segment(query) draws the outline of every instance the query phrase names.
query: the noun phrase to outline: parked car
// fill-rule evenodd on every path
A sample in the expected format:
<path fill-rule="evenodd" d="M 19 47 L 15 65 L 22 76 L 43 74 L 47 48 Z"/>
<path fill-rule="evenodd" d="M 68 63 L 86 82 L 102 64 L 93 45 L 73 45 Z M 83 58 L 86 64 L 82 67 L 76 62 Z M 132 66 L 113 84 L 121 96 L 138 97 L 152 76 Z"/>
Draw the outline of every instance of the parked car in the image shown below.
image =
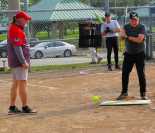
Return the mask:
<path fill-rule="evenodd" d="M 60 41 L 55 41 L 53 42 L 45 42 L 39 43 L 39 44 L 35 46 L 30 49 L 31 58 L 35 58 L 39 59 L 45 57 L 55 57 L 60 56 L 69 57 L 75 54 L 76 50 L 76 47 L 73 45 L 66 42 Z"/>
<path fill-rule="evenodd" d="M 1 41 L 0 44 L 0 57 L 5 58 L 7 57 L 7 40 L 3 40 L 5 41 Z M 31 38 L 29 39 L 30 47 L 36 46 L 34 45 L 37 45 L 39 40 L 36 38 Z"/>
<path fill-rule="evenodd" d="M 39 43 L 39 39 L 37 38 L 29 38 L 28 40 L 31 48 L 32 47 L 33 47 Z"/>
<path fill-rule="evenodd" d="M 7 40 L 3 40 L 5 41 L 0 42 L 0 57 L 5 58 L 7 57 Z"/>

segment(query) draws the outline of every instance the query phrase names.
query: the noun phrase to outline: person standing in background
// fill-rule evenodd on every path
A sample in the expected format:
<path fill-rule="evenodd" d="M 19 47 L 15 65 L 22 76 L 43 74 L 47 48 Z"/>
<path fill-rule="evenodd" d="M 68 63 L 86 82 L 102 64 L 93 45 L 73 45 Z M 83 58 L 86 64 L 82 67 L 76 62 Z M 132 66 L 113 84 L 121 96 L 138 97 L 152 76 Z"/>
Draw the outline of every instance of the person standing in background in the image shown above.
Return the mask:
<path fill-rule="evenodd" d="M 112 49 L 114 50 L 115 66 L 116 69 L 120 69 L 120 67 L 118 63 L 119 62 L 118 51 L 119 47 L 118 49 L 118 34 L 120 31 L 121 30 L 120 27 L 119 22 L 118 24 L 117 20 L 112 20 L 111 16 L 109 12 L 106 12 L 105 15 L 105 21 L 102 25 L 101 28 L 101 32 L 102 36 L 106 38 L 106 41 L 107 55 L 108 70 L 111 71 L 112 71 L 111 56 Z"/>
<path fill-rule="evenodd" d="M 8 64 L 11 69 L 13 78 L 11 89 L 10 99 L 9 114 L 19 113 L 23 112 L 24 113 L 36 113 L 36 111 L 31 109 L 27 104 L 27 92 L 26 90 L 27 86 L 28 70 L 30 62 L 30 53 L 29 49 L 30 49 L 24 30 L 24 28 L 28 23 L 31 19 L 31 15 L 30 17 L 26 12 L 22 11 L 20 11 L 16 13 L 16 14 L 13 18 L 13 22 L 9 25 L 8 32 L 8 37 L 7 41 L 8 43 L 7 48 L 8 46 Z M 22 104 L 22 110 L 18 109 L 18 108 L 16 105 L 16 100 L 18 91 Z"/>

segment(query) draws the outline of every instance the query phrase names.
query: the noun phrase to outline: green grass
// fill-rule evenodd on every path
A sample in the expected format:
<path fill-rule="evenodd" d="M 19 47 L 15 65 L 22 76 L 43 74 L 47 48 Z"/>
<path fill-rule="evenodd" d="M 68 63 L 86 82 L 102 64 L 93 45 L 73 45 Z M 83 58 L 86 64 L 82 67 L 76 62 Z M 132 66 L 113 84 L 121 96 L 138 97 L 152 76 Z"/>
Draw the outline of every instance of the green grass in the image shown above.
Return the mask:
<path fill-rule="evenodd" d="M 102 64 L 102 65 L 106 65 L 107 63 L 107 61 L 103 61 L 99 64 L 92 64 L 86 63 L 72 64 L 58 65 L 54 65 L 40 66 L 32 66 L 31 68 L 31 72 L 40 72 L 49 71 L 53 70 L 51 71 L 56 70 L 64 70 L 62 71 L 69 70 L 75 70 L 87 68 L 87 69 L 90 68 L 94 67 L 99 66 Z M 122 60 L 120 59 L 119 63 L 122 64 Z M 112 61 L 112 65 L 113 64 L 116 62 Z"/>
<path fill-rule="evenodd" d="M 79 34 L 79 31 L 76 29 L 75 31 L 69 30 L 67 30 L 67 34 L 65 36 L 64 34 L 64 39 L 77 38 L 78 38 Z M 40 40 L 48 40 L 49 38 L 48 36 L 48 32 L 44 31 L 40 32 L 39 31 L 36 35 L 36 37 Z M 58 39 L 59 37 L 59 32 L 58 31 L 54 31 L 56 32 L 52 33 L 51 38 Z M 7 38 L 7 34 L 0 34 L 0 41 L 6 40 Z"/>
<path fill-rule="evenodd" d="M 11 72 L 11 70 L 7 68 L 4 70 L 4 68 L 0 67 L 0 74 L 6 74 Z"/>
<path fill-rule="evenodd" d="M 0 34 L 0 41 L 6 40 L 7 38 L 7 34 Z"/>
<path fill-rule="evenodd" d="M 38 32 L 36 35 L 36 37 L 40 40 L 44 40 L 48 39 L 48 32 Z"/>
<path fill-rule="evenodd" d="M 31 68 L 31 72 L 39 72 L 54 71 L 58 71 L 56 70 L 60 71 L 60 70 L 64 71 L 71 70 L 75 70 L 87 68 L 96 67 L 98 64 L 81 63 L 79 64 L 73 64 L 59 65 L 54 65 L 40 66 L 32 66 Z M 6 69 L 5 72 L 3 68 L 0 68 L 0 74 L 6 73 L 10 73 L 11 72 L 10 69 Z M 106 64 L 106 62 L 102 62 L 102 64 Z"/>
<path fill-rule="evenodd" d="M 64 35 L 64 39 L 74 38 L 78 38 L 79 34 L 79 31 L 78 30 L 72 31 L 73 30 L 68 30 L 66 35 Z M 48 32 L 44 31 L 45 32 L 38 32 L 36 35 L 36 37 L 40 40 L 44 40 L 49 39 L 48 36 Z M 55 39 L 59 38 L 59 34 L 57 30 L 56 32 L 51 35 L 51 38 L 55 38 Z"/>
<path fill-rule="evenodd" d="M 74 64 L 60 65 L 54 65 L 40 66 L 35 66 L 31 67 L 31 72 L 40 72 L 44 71 L 57 70 L 69 70 L 73 69 L 71 70 L 76 69 L 86 68 L 91 67 L 96 65 L 92 65 L 87 63 L 82 63 L 80 64 Z"/>
<path fill-rule="evenodd" d="M 152 27 L 152 32 L 155 32 L 155 27 Z"/>
<path fill-rule="evenodd" d="M 64 36 L 64 39 L 73 38 L 78 38 L 79 34 L 79 31 L 77 30 L 74 31 L 76 32 L 70 31 L 69 32 L 68 30 L 67 35 Z"/>
<path fill-rule="evenodd" d="M 92 68 L 99 66 L 108 64 L 107 63 L 106 61 L 103 61 L 99 64 L 94 64 L 84 63 L 74 64 L 58 65 L 54 65 L 38 66 L 32 66 L 30 70 L 32 72 L 41 72 L 56 71 L 60 71 L 75 70 L 85 69 Z M 0 68 L 0 74 L 6 74 L 11 72 L 11 70 L 9 69 L 5 69 L 5 72 L 3 68 Z M 119 63 L 122 64 L 122 60 L 120 60 Z M 112 64 L 114 64 L 114 61 L 112 61 Z"/>

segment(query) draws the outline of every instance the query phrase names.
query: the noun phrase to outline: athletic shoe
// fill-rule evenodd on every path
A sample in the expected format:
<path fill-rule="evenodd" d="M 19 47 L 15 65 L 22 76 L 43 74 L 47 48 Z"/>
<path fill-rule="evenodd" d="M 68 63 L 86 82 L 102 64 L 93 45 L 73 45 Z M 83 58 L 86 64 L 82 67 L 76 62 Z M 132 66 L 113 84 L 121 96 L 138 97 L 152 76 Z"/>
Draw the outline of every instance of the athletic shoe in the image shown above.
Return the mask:
<path fill-rule="evenodd" d="M 9 109 L 8 113 L 9 115 L 13 114 L 17 114 L 21 113 L 21 109 L 20 111 L 16 106 L 10 106 Z"/>
<path fill-rule="evenodd" d="M 24 106 L 23 108 L 22 106 L 22 113 L 37 113 L 37 111 L 32 109 L 28 106 Z"/>
<path fill-rule="evenodd" d="M 108 65 L 108 70 L 111 71 L 112 71 L 111 65 Z"/>
<path fill-rule="evenodd" d="M 119 65 L 115 65 L 115 69 L 120 69 L 120 66 Z"/>
<path fill-rule="evenodd" d="M 128 94 L 127 93 L 123 93 L 115 100 L 123 100 L 127 98 L 128 96 Z"/>
<path fill-rule="evenodd" d="M 147 97 L 145 92 L 143 92 L 139 95 L 141 95 L 141 99 L 144 100 L 148 100 L 148 97 Z"/>
<path fill-rule="evenodd" d="M 141 100 L 148 100 L 148 97 L 146 96 L 141 96 Z"/>

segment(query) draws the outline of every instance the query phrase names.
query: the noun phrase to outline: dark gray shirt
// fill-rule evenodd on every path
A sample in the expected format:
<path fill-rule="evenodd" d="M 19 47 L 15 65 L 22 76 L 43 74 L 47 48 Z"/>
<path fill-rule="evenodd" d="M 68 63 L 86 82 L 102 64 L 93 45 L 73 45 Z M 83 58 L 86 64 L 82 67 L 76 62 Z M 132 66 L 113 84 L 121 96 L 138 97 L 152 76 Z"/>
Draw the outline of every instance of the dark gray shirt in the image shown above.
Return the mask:
<path fill-rule="evenodd" d="M 144 43 L 145 39 L 142 43 L 138 43 L 130 41 L 126 38 L 125 42 L 126 52 L 130 54 L 136 54 L 144 51 Z M 139 34 L 144 34 L 145 36 L 145 29 L 144 25 L 140 24 L 138 26 L 134 27 L 133 28 L 130 24 L 126 24 L 124 27 L 125 32 L 127 36 L 138 37 Z"/>

